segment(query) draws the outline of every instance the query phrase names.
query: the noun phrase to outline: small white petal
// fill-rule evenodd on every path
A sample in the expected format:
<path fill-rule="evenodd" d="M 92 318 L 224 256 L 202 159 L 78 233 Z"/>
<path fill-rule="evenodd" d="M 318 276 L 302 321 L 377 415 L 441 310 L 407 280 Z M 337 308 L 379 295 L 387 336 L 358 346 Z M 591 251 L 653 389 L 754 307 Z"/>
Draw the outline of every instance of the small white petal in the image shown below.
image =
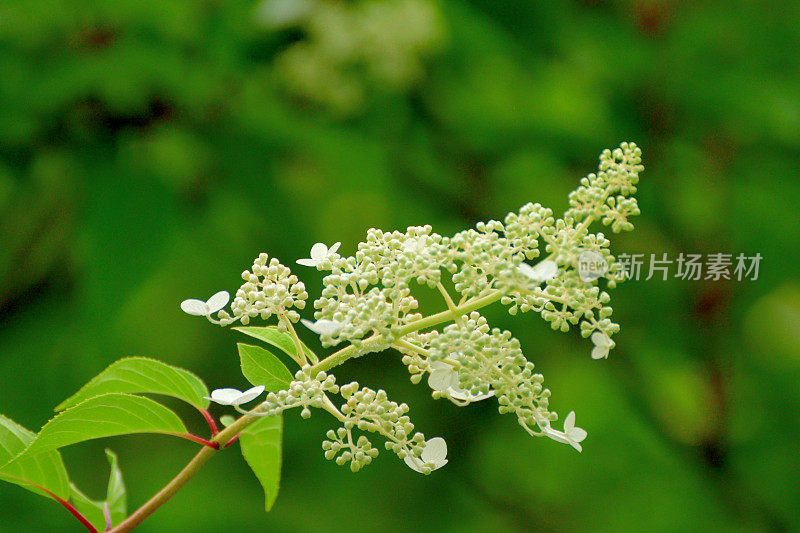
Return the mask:
<path fill-rule="evenodd" d="M 530 265 L 526 263 L 521 263 L 517 268 L 522 275 L 531 279 L 534 279 L 536 274 L 534 268 Z"/>
<path fill-rule="evenodd" d="M 555 277 L 558 269 L 557 263 L 552 260 L 546 260 L 536 265 L 534 269 L 543 281 L 547 281 Z"/>
<path fill-rule="evenodd" d="M 579 452 L 582 452 L 582 448 L 580 444 L 579 443 L 572 440 L 570 440 L 569 443 L 573 448 Z"/>
<path fill-rule="evenodd" d="M 344 325 L 343 323 L 331 320 L 323 319 L 317 320 L 316 322 L 312 322 L 306 319 L 301 319 L 301 322 L 309 329 L 319 335 L 323 335 L 334 336 L 341 330 Z"/>
<path fill-rule="evenodd" d="M 228 292 L 223 290 L 216 293 L 209 299 L 206 303 L 209 308 L 209 314 L 215 313 L 222 309 L 227 305 L 230 300 L 230 296 Z"/>
<path fill-rule="evenodd" d="M 449 372 L 454 370 L 453 366 L 449 364 L 444 361 L 434 361 L 429 364 L 431 371 L 444 372 Z"/>
<path fill-rule="evenodd" d="M 447 446 L 445 440 L 440 437 L 435 437 L 427 441 L 421 455 L 423 461 L 432 463 L 437 466 L 442 465 L 446 462 L 447 450 Z"/>
<path fill-rule="evenodd" d="M 536 283 L 541 283 L 549 280 L 553 278 L 557 271 L 557 264 L 551 260 L 545 260 L 533 267 L 525 263 L 521 263 L 518 268 L 518 271 L 524 276 L 530 279 Z"/>
<path fill-rule="evenodd" d="M 601 347 L 610 348 L 614 344 L 610 337 L 604 333 L 599 331 L 597 331 L 592 334 L 591 339 L 596 346 Z"/>
<path fill-rule="evenodd" d="M 188 299 L 181 302 L 180 306 L 183 311 L 188 314 L 196 316 L 205 316 L 211 313 L 208 304 L 202 300 L 194 299 Z"/>
<path fill-rule="evenodd" d="M 260 385 L 244 391 L 236 401 L 236 405 L 249 402 L 256 398 L 263 393 L 265 389 L 265 385 Z"/>
<path fill-rule="evenodd" d="M 323 243 L 317 243 L 312 246 L 310 253 L 310 258 L 318 262 L 326 258 L 328 254 L 328 247 Z"/>
<path fill-rule="evenodd" d="M 564 421 L 564 433 L 569 434 L 571 429 L 575 427 L 575 411 L 571 411 L 567 416 Z"/>
<path fill-rule="evenodd" d="M 569 433 L 569 437 L 571 441 L 579 442 L 583 441 L 588 435 L 587 431 L 583 429 L 578 427 L 574 427 Z"/>
<path fill-rule="evenodd" d="M 221 405 L 234 405 L 234 402 L 243 394 L 238 389 L 230 388 L 223 388 L 213 390 L 209 399 Z"/>
<path fill-rule="evenodd" d="M 452 372 L 444 370 L 444 371 L 436 370 L 430 373 L 427 381 L 430 388 L 436 391 L 445 391 L 451 386 L 452 380 Z"/>
<path fill-rule="evenodd" d="M 318 262 L 314 260 L 309 258 L 302 258 L 304 259 L 299 259 L 295 262 L 303 266 L 312 267 L 316 267 Z"/>
<path fill-rule="evenodd" d="M 447 388 L 447 394 L 452 398 L 464 402 L 470 402 L 471 395 L 466 391 L 462 389 L 453 387 L 452 386 Z"/>
<path fill-rule="evenodd" d="M 328 254 L 331 254 L 336 253 L 341 245 L 341 242 L 337 242 L 332 245 L 328 251 Z"/>
<path fill-rule="evenodd" d="M 570 443 L 565 433 L 554 429 L 548 425 L 542 428 L 543 433 L 550 438 L 555 441 L 567 444 Z"/>
<path fill-rule="evenodd" d="M 404 458 L 404 461 L 409 467 L 417 472 L 422 473 L 421 468 L 422 464 L 420 460 L 409 455 Z"/>
<path fill-rule="evenodd" d="M 596 360 L 607 357 L 609 353 L 608 348 L 597 346 L 595 346 L 591 353 L 591 357 Z"/>

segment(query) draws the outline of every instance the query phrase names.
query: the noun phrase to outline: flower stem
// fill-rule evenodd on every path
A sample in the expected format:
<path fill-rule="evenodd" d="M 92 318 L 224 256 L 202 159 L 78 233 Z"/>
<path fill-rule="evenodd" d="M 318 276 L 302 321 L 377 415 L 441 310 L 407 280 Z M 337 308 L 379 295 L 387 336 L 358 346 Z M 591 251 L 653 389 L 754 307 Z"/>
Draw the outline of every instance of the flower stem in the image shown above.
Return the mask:
<path fill-rule="evenodd" d="M 123 533 L 130 532 L 166 502 L 186 484 L 217 451 L 214 447 L 204 446 L 176 476 L 155 495 L 121 523 L 109 531 L 109 533 Z M 217 445 L 230 441 L 234 436 L 239 434 L 245 427 L 258 418 L 247 416 L 242 416 L 229 426 L 216 435 L 211 441 Z"/>
<path fill-rule="evenodd" d="M 302 344 L 290 320 L 284 316 L 282 319 L 287 328 L 288 331 L 293 340 L 296 352 L 296 356 L 294 359 L 300 367 L 303 367 L 307 362 L 306 354 L 302 347 Z"/>
<path fill-rule="evenodd" d="M 501 291 L 493 291 L 484 296 L 471 299 L 458 306 L 407 324 L 400 329 L 400 336 L 451 321 L 458 317 L 486 306 L 499 300 L 502 296 Z M 357 348 L 352 344 L 334 353 L 310 368 L 312 372 L 326 371 L 339 365 L 355 355 Z M 377 343 L 383 338 L 379 335 L 375 335 L 363 341 L 361 346 L 369 346 Z"/>

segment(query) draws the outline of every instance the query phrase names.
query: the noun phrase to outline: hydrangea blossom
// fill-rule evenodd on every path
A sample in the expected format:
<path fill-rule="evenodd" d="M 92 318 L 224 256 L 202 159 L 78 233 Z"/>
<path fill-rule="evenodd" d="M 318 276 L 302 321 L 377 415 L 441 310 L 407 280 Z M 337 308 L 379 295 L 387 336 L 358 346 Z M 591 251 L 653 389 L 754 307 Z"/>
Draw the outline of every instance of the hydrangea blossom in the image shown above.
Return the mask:
<path fill-rule="evenodd" d="M 554 278 L 557 272 L 558 267 L 555 261 L 549 260 L 545 260 L 533 267 L 525 263 L 520 263 L 517 268 L 522 275 L 533 281 L 537 284 L 541 284 Z"/>
<path fill-rule="evenodd" d="M 305 319 L 301 319 L 301 323 L 311 330 L 319 335 L 332 336 L 336 335 L 344 326 L 344 323 L 332 320 L 321 319 L 314 322 Z"/>
<path fill-rule="evenodd" d="M 494 395 L 493 389 L 486 393 L 478 394 L 473 394 L 469 391 L 459 387 L 459 379 L 457 370 L 451 364 L 441 361 L 436 361 L 430 364 L 431 369 L 428 380 L 429 386 L 434 390 L 443 394 L 458 405 L 464 405 L 489 398 Z"/>
<path fill-rule="evenodd" d="M 445 440 L 440 437 L 435 437 L 425 442 L 419 457 L 407 456 L 403 459 L 407 465 L 414 470 L 421 473 L 429 473 L 442 467 L 448 462 L 447 457 L 447 446 Z"/>
<path fill-rule="evenodd" d="M 205 316 L 210 318 L 211 315 L 220 311 L 227 305 L 230 299 L 229 293 L 223 290 L 218 292 L 213 295 L 206 301 L 195 299 L 187 299 L 180 303 L 180 307 L 185 313 L 196 316 Z"/>
<path fill-rule="evenodd" d="M 342 243 L 337 242 L 329 248 L 323 243 L 317 243 L 313 245 L 310 251 L 310 258 L 298 259 L 296 262 L 301 265 L 316 268 L 324 264 L 324 261 L 328 260 L 330 255 L 335 254 Z"/>
<path fill-rule="evenodd" d="M 212 391 L 211 396 L 206 398 L 221 405 L 225 405 L 238 406 L 242 404 L 247 403 L 255 399 L 263 393 L 265 388 L 262 384 L 249 389 L 243 392 L 233 388 L 223 388 Z"/>
<path fill-rule="evenodd" d="M 609 354 L 610 349 L 614 347 L 615 343 L 610 338 L 607 334 L 598 331 L 592 334 L 591 337 L 594 347 L 591 353 L 591 358 L 596 359 L 607 358 Z"/>
<path fill-rule="evenodd" d="M 297 262 L 326 272 L 320 297 L 314 301 L 314 321 L 303 319 L 303 324 L 319 335 L 323 347 L 345 345 L 318 363 L 303 366 L 286 389 L 269 393 L 263 403 L 247 413 L 253 416 L 270 416 L 296 407 L 306 419 L 314 408 L 325 410 L 341 424 L 328 432 L 322 446 L 326 457 L 357 472 L 379 454 L 371 439 L 382 438 L 386 447 L 415 470 L 428 474 L 446 463 L 446 445 L 441 438 L 426 440 L 410 420 L 408 405 L 389 400 L 385 391 L 352 383 L 339 387 L 329 370 L 352 358 L 387 349 L 398 350 L 414 384 L 426 378 L 434 399 L 445 398 L 460 406 L 495 397 L 500 413 L 512 415 L 531 436 L 546 436 L 580 450 L 587 431 L 575 426 L 574 410 L 565 417 L 563 432 L 550 426 L 559 416 L 550 406 L 551 393 L 513 333 L 490 326 L 480 309 L 498 302 L 512 315 L 529 313 L 538 315 L 554 329 L 565 333 L 577 327 L 584 338 L 591 337 L 593 358 L 606 358 L 615 344 L 611 338 L 620 328 L 612 319 L 609 290 L 625 279 L 624 270 L 611 251 L 611 242 L 602 232 L 592 233 L 589 228 L 595 223 L 610 226 L 613 232 L 631 229 L 630 217 L 639 213 L 633 195 L 641 167 L 641 151 L 633 143 L 623 143 L 619 148 L 602 152 L 598 172 L 582 179 L 577 190 L 569 196 L 570 208 L 558 219 L 551 209 L 532 202 L 498 220 L 490 220 L 450 236 L 439 235 L 429 225 L 408 227 L 404 232 L 370 229 L 352 256 L 339 255 L 339 245 L 314 244 L 309 257 Z M 262 253 L 242 276 L 244 281 L 231 306 L 232 315 L 219 309 L 219 321 L 223 326 L 238 320 L 245 324 L 252 318 L 277 318 L 278 326 L 299 341 L 293 328 L 308 296 L 301 281 L 277 260 Z M 415 289 L 422 284 L 442 295 L 442 311 L 428 316 L 421 315 Z M 593 276 L 581 275 L 579 259 L 588 255 L 603 268 L 593 270 Z M 208 317 L 211 300 L 195 307 Z M 231 402 L 243 400 L 231 393 L 217 398 Z M 339 394 L 345 402 L 337 406 L 331 396 Z"/>
<path fill-rule="evenodd" d="M 564 422 L 564 431 L 559 431 L 554 429 L 547 423 L 542 429 L 544 434 L 554 440 L 571 445 L 575 449 L 579 452 L 583 450 L 580 444 L 586 437 L 587 433 L 584 429 L 575 426 L 575 414 L 572 410 L 567 416 Z"/>

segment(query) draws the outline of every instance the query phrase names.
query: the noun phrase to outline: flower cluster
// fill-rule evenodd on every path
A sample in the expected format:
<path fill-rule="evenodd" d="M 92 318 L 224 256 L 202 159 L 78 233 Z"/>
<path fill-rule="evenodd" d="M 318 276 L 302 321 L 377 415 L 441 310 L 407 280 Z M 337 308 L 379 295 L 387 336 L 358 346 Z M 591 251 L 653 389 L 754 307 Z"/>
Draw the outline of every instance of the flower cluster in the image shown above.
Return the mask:
<path fill-rule="evenodd" d="M 550 391 L 543 387 L 543 375 L 533 372 L 534 365 L 523 356 L 518 340 L 512 337 L 510 332 L 490 327 L 485 318 L 475 311 L 468 316 L 444 328 L 440 334 L 413 337 L 398 345 L 398 350 L 404 353 L 403 362 L 408 365 L 413 381 L 419 382 L 421 374 L 428 372 L 428 382 L 434 398 L 446 398 L 458 405 L 464 405 L 496 396 L 502 413 L 512 413 L 517 416 L 520 424 L 534 432 L 539 431 L 557 417 L 548 410 Z"/>
<path fill-rule="evenodd" d="M 322 371 L 314 372 L 308 364 L 295 374 L 294 379 L 289 385 L 287 389 L 268 393 L 266 401 L 256 408 L 255 413 L 261 416 L 272 416 L 292 408 L 301 407 L 301 417 L 308 419 L 311 415 L 310 407 L 325 408 L 327 399 L 326 392 L 339 393 L 339 387 L 335 383 L 335 377 Z"/>
<path fill-rule="evenodd" d="M 570 207 L 560 219 L 549 209 L 531 202 L 500 221 L 494 219 L 448 237 L 433 232 L 431 226 L 410 226 L 405 232 L 371 229 L 352 257 L 339 255 L 339 245 L 314 244 L 309 257 L 297 263 L 325 272 L 321 295 L 314 303 L 314 322 L 303 320 L 319 336 L 324 347 L 348 343 L 331 356 L 298 372 L 287 390 L 269 393 L 265 402 L 248 414 L 275 414 L 292 407 L 302 407 L 302 416 L 310 416 L 310 407 L 323 408 L 339 420 L 343 426 L 329 432 L 323 446 L 326 457 L 357 471 L 379 454 L 366 436 L 353 436 L 353 429 L 381 434 L 387 446 L 416 471 L 428 473 L 446 463 L 446 445 L 442 439 L 425 440 L 407 417 L 408 406 L 389 401 L 384 391 L 361 388 L 355 382 L 340 388 L 326 371 L 350 358 L 389 348 L 399 351 L 414 384 L 426 378 L 434 399 L 445 398 L 460 406 L 495 398 L 500 412 L 513 414 L 528 433 L 571 445 L 579 452 L 587 432 L 576 426 L 574 411 L 565 418 L 563 432 L 551 426 L 559 417 L 550 408 L 550 393 L 512 333 L 491 327 L 478 309 L 499 301 L 512 315 L 535 311 L 555 330 L 566 332 L 579 324 L 582 337 L 592 339 L 591 358 L 607 359 L 619 327 L 611 319 L 610 295 L 600 287 L 601 279 L 609 290 L 625 279 L 624 270 L 610 251 L 610 241 L 602 234 L 588 231 L 594 221 L 611 226 L 614 232 L 631 229 L 630 217 L 639 213 L 633 194 L 641 167 L 641 153 L 634 143 L 623 143 L 619 148 L 602 152 L 598 173 L 587 176 L 569 199 Z M 286 267 L 262 254 L 243 276 L 245 282 L 232 303 L 233 318 L 220 310 L 219 323 L 278 315 L 279 324 L 296 322 L 307 297 L 304 287 Z M 412 291 L 421 284 L 440 292 L 447 309 L 426 317 L 418 313 L 418 302 Z M 228 299 L 215 294 L 208 302 L 193 300 L 183 308 L 189 313 L 208 316 Z M 339 411 L 326 394 L 339 392 L 346 401 Z M 244 393 L 232 392 L 220 397 L 236 406 Z"/>
<path fill-rule="evenodd" d="M 641 150 L 633 143 L 622 143 L 619 148 L 612 150 L 604 150 L 601 154 L 598 174 L 593 173 L 582 179 L 579 187 L 569 195 L 570 209 L 565 212 L 565 218 L 572 218 L 579 221 L 602 216 L 602 224 L 612 226 L 612 231 L 617 233 L 623 230 L 630 231 L 633 227 L 628 218 L 640 214 L 636 199 L 629 196 L 636 192 L 639 174 L 644 168 L 641 164 Z"/>
<path fill-rule="evenodd" d="M 331 430 L 327 433 L 328 440 L 323 442 L 326 459 L 335 459 L 337 464 L 342 465 L 349 462 L 352 471 L 357 471 L 378 455 L 378 451 L 365 436 L 361 436 L 353 443 L 353 429 L 381 434 L 386 440 L 385 447 L 398 455 L 402 459 L 419 457 L 423 450 L 425 443 L 424 434 L 414 431 L 414 426 L 407 414 L 410 408 L 405 404 L 398 404 L 389 400 L 384 390 L 375 391 L 365 387 L 360 389 L 357 381 L 341 387 L 341 393 L 346 402 L 340 407 L 342 427 L 335 431 Z M 432 466 L 422 466 L 430 471 Z"/>
<path fill-rule="evenodd" d="M 265 320 L 276 314 L 279 319 L 278 328 L 286 328 L 286 320 L 295 324 L 301 317 L 295 309 L 303 310 L 308 295 L 302 282 L 274 257 L 270 259 L 266 253 L 261 253 L 255 260 L 250 270 L 245 270 L 242 274 L 242 278 L 245 282 L 237 291 L 231 306 L 233 316 L 224 311 L 218 312 L 221 325 L 228 325 L 238 320 L 244 325 L 248 324 L 251 318 L 260 317 Z"/>

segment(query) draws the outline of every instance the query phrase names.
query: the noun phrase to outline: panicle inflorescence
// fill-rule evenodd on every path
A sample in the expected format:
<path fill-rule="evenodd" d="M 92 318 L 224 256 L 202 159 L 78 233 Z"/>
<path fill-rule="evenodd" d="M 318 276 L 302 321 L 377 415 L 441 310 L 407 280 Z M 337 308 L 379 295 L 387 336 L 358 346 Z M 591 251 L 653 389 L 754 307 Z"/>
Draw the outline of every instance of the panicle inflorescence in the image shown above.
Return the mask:
<path fill-rule="evenodd" d="M 356 382 L 337 388 L 333 377 L 321 372 L 350 358 L 392 347 L 400 352 L 414 384 L 426 377 L 434 398 L 445 398 L 460 406 L 495 397 L 501 413 L 512 413 L 530 434 L 546 436 L 579 449 L 586 432 L 574 425 L 574 412 L 565 417 L 563 432 L 550 427 L 559 416 L 549 409 L 550 391 L 543 386 L 543 379 L 523 353 L 520 342 L 510 332 L 491 327 L 477 310 L 498 300 L 512 315 L 535 311 L 555 330 L 566 332 L 578 325 L 582 336 L 591 339 L 593 359 L 605 358 L 615 345 L 611 338 L 620 328 L 611 319 L 610 295 L 599 284 L 601 279 L 609 290 L 625 279 L 624 271 L 610 250 L 610 240 L 601 232 L 588 231 L 594 221 L 610 226 L 613 232 L 632 229 L 630 217 L 640 213 L 634 197 L 641 165 L 641 151 L 634 143 L 622 143 L 619 148 L 602 152 L 597 174 L 589 174 L 569 197 L 570 208 L 558 219 L 549 208 L 530 202 L 499 220 L 490 220 L 446 238 L 432 231 L 431 225 L 409 227 L 405 232 L 371 229 L 352 257 L 338 254 L 339 242 L 330 248 L 319 242 L 311 249 L 311 257 L 297 262 L 327 273 L 321 295 L 314 303 L 316 323 L 305 321 L 326 346 L 350 344 L 314 367 L 304 366 L 286 390 L 270 393 L 257 414 L 275 414 L 292 407 L 302 407 L 302 416 L 310 416 L 310 407 L 325 408 L 343 424 L 338 429 L 329 431 L 323 445 L 325 456 L 358 471 L 379 453 L 366 436 L 353 437 L 354 429 L 382 435 L 388 447 L 416 471 L 428 473 L 446 463 L 446 444 L 438 437 L 427 441 L 408 419 L 408 406 L 389 401 L 384 391 L 360 388 Z M 276 315 L 284 328 L 296 322 L 308 296 L 302 283 L 283 265 L 261 253 L 250 270 L 243 273 L 244 282 L 232 304 L 233 319 L 223 311 L 218 314 L 220 324 Z M 441 292 L 448 309 L 424 318 L 412 290 L 421 284 Z M 190 301 L 187 312 L 200 315 L 218 307 L 216 295 L 206 302 Z M 339 411 L 326 395 L 339 392 L 345 400 Z"/>

